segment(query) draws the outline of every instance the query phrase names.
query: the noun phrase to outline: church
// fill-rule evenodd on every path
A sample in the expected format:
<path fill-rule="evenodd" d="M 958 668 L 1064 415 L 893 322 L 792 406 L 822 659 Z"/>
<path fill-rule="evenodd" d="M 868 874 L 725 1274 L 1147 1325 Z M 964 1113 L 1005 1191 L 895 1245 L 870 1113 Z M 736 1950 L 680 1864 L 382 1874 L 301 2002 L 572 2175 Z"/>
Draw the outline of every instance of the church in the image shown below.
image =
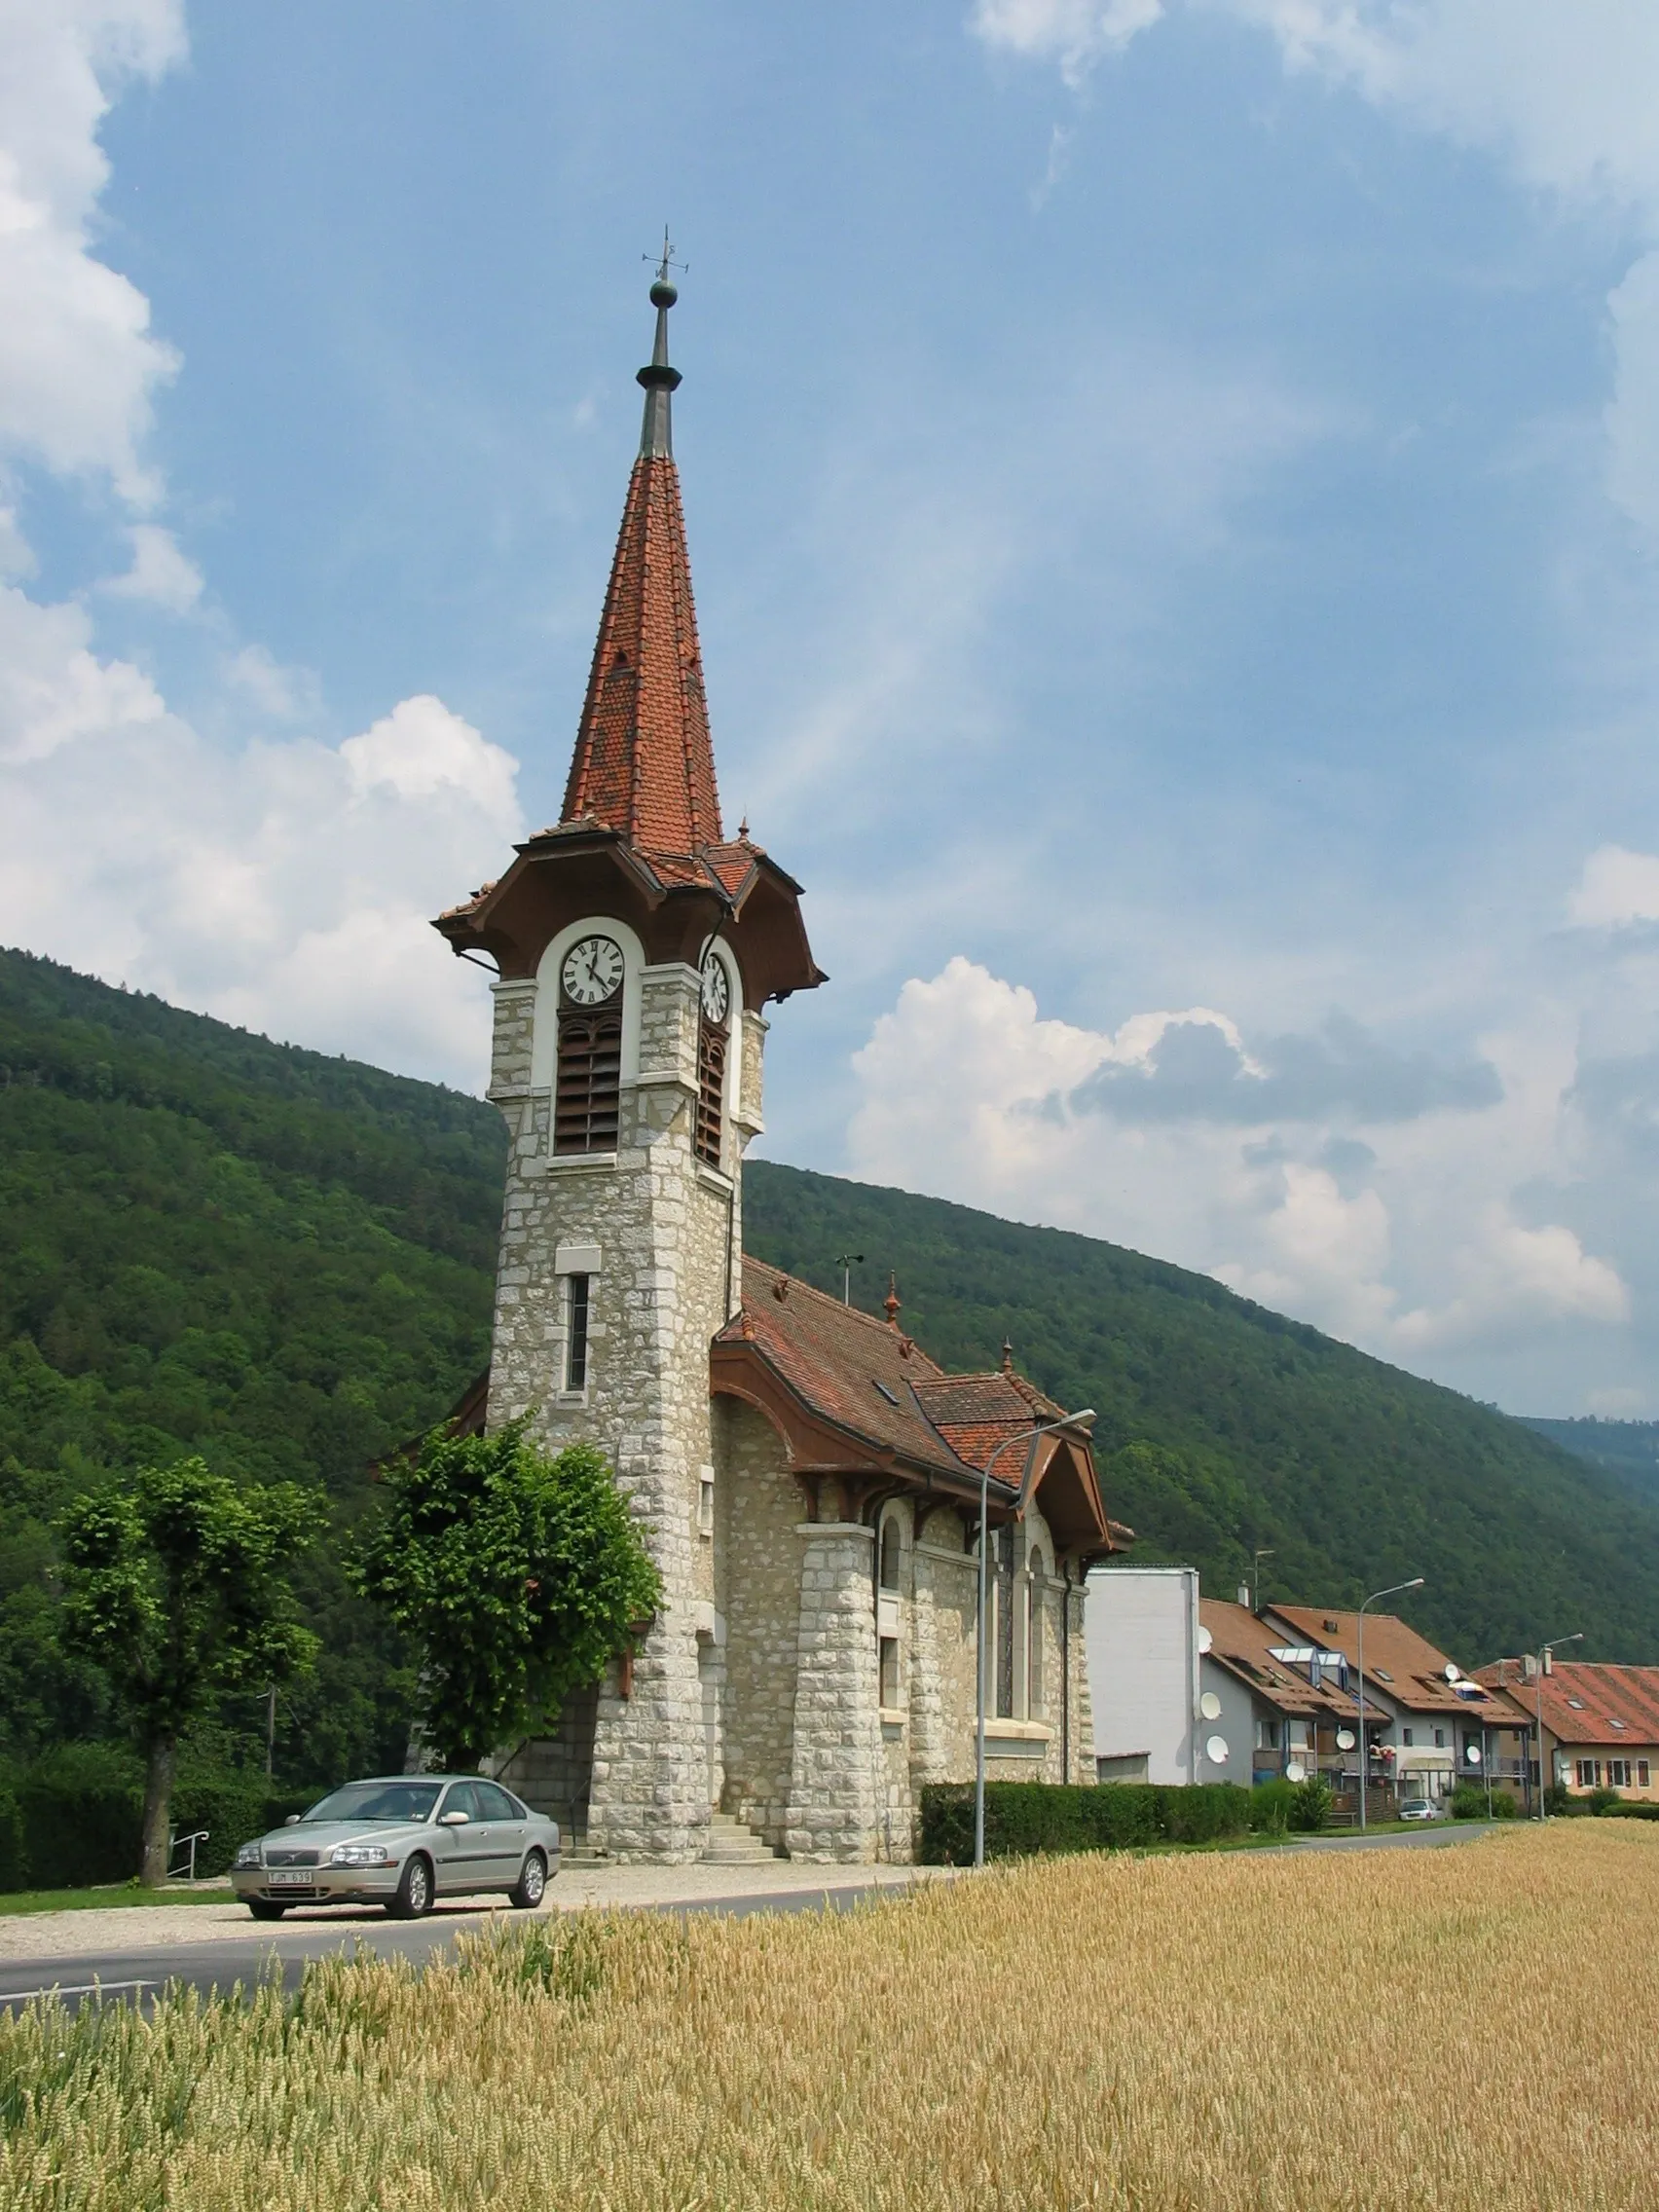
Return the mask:
<path fill-rule="evenodd" d="M 872 1316 L 743 1254 L 743 1155 L 761 1129 L 767 1009 L 827 981 L 810 951 L 797 884 L 741 826 L 731 839 L 721 822 L 672 429 L 668 318 L 677 296 L 665 264 L 649 292 L 657 315 L 643 421 L 560 821 L 519 844 L 505 872 L 435 921 L 455 951 L 496 970 L 491 1097 L 506 1119 L 510 1140 L 489 1374 L 462 1419 L 492 1428 L 528 1413 L 550 1449 L 591 1438 L 608 1456 L 661 1575 L 664 1604 L 628 1652 L 498 1770 L 525 1798 L 560 1819 L 571 1841 L 612 1859 L 682 1862 L 721 1855 L 721 1840 L 813 1862 L 908 1861 L 921 1787 L 976 1772 L 976 1663 L 984 1668 L 987 1771 L 995 1779 L 1094 1780 L 1083 1632 L 1084 1575 L 1129 1535 L 1106 1517 L 1088 1436 L 1012 1366 L 949 1376 L 903 1330 L 897 1295 Z M 988 1489 L 987 1619 L 977 1634 L 981 1479 Z"/>

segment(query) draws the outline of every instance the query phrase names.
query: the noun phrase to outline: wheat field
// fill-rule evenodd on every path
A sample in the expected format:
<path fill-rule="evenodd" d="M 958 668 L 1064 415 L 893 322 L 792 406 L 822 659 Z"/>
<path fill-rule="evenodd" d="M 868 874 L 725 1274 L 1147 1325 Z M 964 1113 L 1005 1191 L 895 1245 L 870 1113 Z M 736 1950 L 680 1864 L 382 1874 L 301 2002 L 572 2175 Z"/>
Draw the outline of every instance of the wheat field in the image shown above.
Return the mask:
<path fill-rule="evenodd" d="M 48 2006 L 0 2026 L 0 2206 L 205 2212 L 745 2212 L 745 2208 L 1136 2207 L 1138 2212 L 1338 2212 L 1338 2208 L 1650 2207 L 1659 2201 L 1659 1827 L 1581 1820 L 1430 1851 L 1075 1860 L 1029 1863 L 844 1915 L 723 1920 L 575 1916 L 519 1924 L 417 1977 L 399 1962 L 331 1963 L 311 1972 L 297 2000 L 267 1988 L 249 2005 L 169 1999 L 148 2019 L 115 2005 L 71 2017 Z"/>

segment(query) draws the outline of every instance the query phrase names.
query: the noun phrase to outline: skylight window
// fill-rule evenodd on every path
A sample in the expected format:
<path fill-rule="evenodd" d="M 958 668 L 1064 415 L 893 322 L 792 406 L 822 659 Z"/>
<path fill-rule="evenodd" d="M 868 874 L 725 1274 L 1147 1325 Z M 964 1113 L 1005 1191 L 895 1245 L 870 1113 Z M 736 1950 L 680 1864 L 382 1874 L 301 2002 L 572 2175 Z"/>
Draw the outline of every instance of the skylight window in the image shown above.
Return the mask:
<path fill-rule="evenodd" d="M 901 1403 L 897 1394 L 887 1385 L 879 1380 L 872 1379 L 874 1387 L 890 1404 L 896 1407 Z"/>
<path fill-rule="evenodd" d="M 1609 1716 L 1609 1726 L 1616 1730 L 1623 1730 L 1626 1726 L 1625 1720 L 1615 1716 Z"/>
<path fill-rule="evenodd" d="M 1581 1711 L 1585 1710 L 1583 1701 L 1577 1697 L 1569 1696 L 1567 1701 L 1569 1708 L 1575 1711 Z"/>
<path fill-rule="evenodd" d="M 1383 1682 L 1392 1683 L 1394 1677 L 1388 1671 L 1381 1667 L 1374 1667 L 1373 1672 L 1375 1678 Z"/>

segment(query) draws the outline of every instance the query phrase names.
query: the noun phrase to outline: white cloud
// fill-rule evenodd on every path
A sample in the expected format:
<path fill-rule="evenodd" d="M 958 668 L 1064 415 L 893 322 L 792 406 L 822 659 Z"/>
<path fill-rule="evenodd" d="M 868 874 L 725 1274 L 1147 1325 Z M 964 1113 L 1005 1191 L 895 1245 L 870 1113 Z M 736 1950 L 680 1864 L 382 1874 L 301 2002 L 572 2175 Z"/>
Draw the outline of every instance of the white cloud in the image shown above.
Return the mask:
<path fill-rule="evenodd" d="M 106 580 L 100 587 L 112 595 L 144 602 L 175 613 L 186 613 L 200 601 L 204 579 L 199 568 L 181 551 L 171 532 L 153 524 L 138 524 L 130 532 L 133 553 L 132 567 L 125 573 Z"/>
<path fill-rule="evenodd" d="M 281 666 L 265 646 L 252 643 L 239 649 L 225 664 L 223 673 L 226 682 L 248 699 L 265 714 L 280 719 L 289 719 L 309 708 L 315 712 L 318 702 L 317 682 L 310 671 Z"/>
<path fill-rule="evenodd" d="M 184 54 L 183 11 L 174 0 L 15 0 L 0 12 L 0 295 L 6 299 L 5 340 L 0 347 L 0 454 L 28 458 L 61 473 L 106 472 L 123 498 L 141 506 L 154 502 L 160 482 L 142 454 L 155 389 L 177 370 L 177 355 L 151 333 L 148 301 L 128 279 L 92 256 L 88 229 L 109 168 L 95 135 L 116 86 L 132 73 L 154 78 Z"/>
<path fill-rule="evenodd" d="M 486 1065 L 486 1003 L 476 976 L 452 958 L 428 927 L 429 917 L 494 870 L 522 828 L 513 760 L 430 695 L 412 698 L 338 748 L 304 739 L 223 752 L 173 714 L 137 672 L 90 653 L 80 608 L 37 608 L 15 592 L 0 594 L 0 940 L 31 945 L 72 965 L 259 1029 L 476 1088 Z"/>
<path fill-rule="evenodd" d="M 1056 60 L 1069 83 L 1078 83 L 1093 63 L 1107 54 L 1120 49 L 1162 16 L 1161 0 L 977 0 L 970 27 L 987 45 L 1033 58 Z"/>
<path fill-rule="evenodd" d="M 1659 247 L 1659 11 L 1648 0 L 1184 0 L 1188 11 L 1239 17 L 1274 38 L 1288 67 L 1341 84 L 1410 126 L 1493 154 L 1525 185 L 1577 206 L 1612 206 L 1634 221 L 1647 244 Z M 1650 537 L 1659 539 L 1659 254 L 1642 250 L 1608 299 L 1614 388 L 1604 414 L 1609 493 Z M 1101 60 L 1158 23 L 1167 11 L 1158 0 L 977 0 L 969 27 L 988 46 L 1055 64 L 1074 88 Z"/>
<path fill-rule="evenodd" d="M 1617 845 L 1605 845 L 1588 856 L 1580 882 L 1568 902 L 1569 918 L 1576 925 L 1591 928 L 1610 928 L 1634 922 L 1659 920 L 1659 857 L 1636 852 Z"/>
<path fill-rule="evenodd" d="M 1155 1068 L 1165 1038 L 1210 1031 L 1239 1062 L 1272 1068 L 1273 1054 L 1252 1055 L 1232 1019 L 1211 1010 L 1137 1015 L 1107 1033 L 1043 1017 L 1033 994 L 958 956 L 931 980 L 908 980 L 853 1062 L 862 1096 L 848 1134 L 851 1172 L 1001 1212 L 1095 1234 L 1214 1274 L 1243 1295 L 1309 1319 L 1380 1354 L 1433 1364 L 1471 1345 L 1514 1349 L 1568 1323 L 1606 1330 L 1630 1319 L 1631 1297 L 1616 1263 L 1587 1249 L 1573 1226 L 1523 1218 L 1515 1193 L 1567 1166 L 1571 1143 L 1567 1098 L 1576 1063 L 1547 1029 L 1524 1040 L 1487 1038 L 1480 1065 L 1495 1064 L 1502 1080 L 1463 1093 L 1428 1085 L 1404 1097 L 1387 1071 L 1422 1068 L 1421 1054 L 1356 1063 L 1384 1073 L 1368 1121 L 1366 1086 L 1331 1097 L 1316 1085 L 1301 1103 L 1280 1085 L 1255 1126 L 1196 1089 L 1178 1117 L 1128 1120 L 1092 1107 L 1102 1071 Z"/>

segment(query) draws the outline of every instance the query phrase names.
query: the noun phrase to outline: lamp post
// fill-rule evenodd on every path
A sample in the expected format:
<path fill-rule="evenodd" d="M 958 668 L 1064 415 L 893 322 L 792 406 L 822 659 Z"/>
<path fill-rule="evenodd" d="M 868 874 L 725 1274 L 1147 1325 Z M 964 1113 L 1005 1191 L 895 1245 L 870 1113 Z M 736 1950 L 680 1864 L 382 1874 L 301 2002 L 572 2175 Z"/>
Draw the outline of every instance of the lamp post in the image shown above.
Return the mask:
<path fill-rule="evenodd" d="M 984 1866 L 985 1743 L 985 1644 L 984 1630 L 987 1607 L 988 1516 L 988 1484 L 991 1467 L 1004 1452 L 1051 1432 L 1081 1426 L 1094 1419 L 1094 1409 L 1088 1409 L 1012 1435 L 993 1450 L 981 1466 L 978 1591 L 976 1643 L 977 1673 L 977 1751 L 974 1866 Z"/>
<path fill-rule="evenodd" d="M 1370 1604 L 1383 1598 L 1422 1587 L 1424 1578 L 1419 1576 L 1373 1593 L 1362 1602 L 1358 1611 L 1357 1635 L 1358 1764 L 1359 1768 L 1359 1823 L 1361 1833 L 1365 1831 L 1367 1824 L 1368 1747 L 1365 1729 L 1363 1641 L 1365 1613 Z"/>
<path fill-rule="evenodd" d="M 844 1281 L 843 1305 L 850 1306 L 850 1269 L 852 1264 L 863 1264 L 865 1256 L 861 1253 L 846 1253 L 836 1256 L 835 1264 L 842 1266 Z"/>
<path fill-rule="evenodd" d="M 1540 1645 L 1538 1655 L 1536 1713 L 1538 1786 L 1536 1817 L 1541 1824 L 1546 1818 L 1544 1799 L 1545 1778 L 1544 1755 L 1543 1692 L 1547 1656 L 1559 1645 L 1583 1641 L 1584 1632 L 1576 1632 L 1569 1636 L 1559 1637 Z"/>

